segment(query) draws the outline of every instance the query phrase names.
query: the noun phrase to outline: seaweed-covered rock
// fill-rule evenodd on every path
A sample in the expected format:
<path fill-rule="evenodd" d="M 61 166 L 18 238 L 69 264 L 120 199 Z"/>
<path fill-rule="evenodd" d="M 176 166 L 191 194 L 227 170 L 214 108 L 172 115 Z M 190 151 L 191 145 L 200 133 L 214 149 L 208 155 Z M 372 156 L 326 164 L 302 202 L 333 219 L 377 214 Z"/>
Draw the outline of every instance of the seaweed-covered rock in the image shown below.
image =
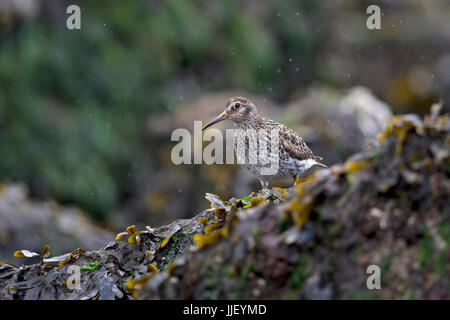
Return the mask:
<path fill-rule="evenodd" d="M 0 260 L 10 257 L 15 250 L 26 248 L 32 250 L 38 250 L 48 242 L 58 254 L 66 252 L 77 246 L 90 250 L 98 248 L 108 242 L 114 234 L 92 220 L 86 213 L 76 207 L 62 206 L 53 201 L 40 201 L 30 198 L 26 186 L 16 183 L 0 184 Z M 19 259 L 14 259 L 11 263 L 20 263 Z"/>
<path fill-rule="evenodd" d="M 208 219 L 213 213 L 206 211 L 199 214 L 196 219 L 178 220 L 167 226 L 156 228 L 147 227 L 144 231 L 136 231 L 134 226 L 128 227 L 126 231 L 118 234 L 115 241 L 111 242 L 99 250 L 89 251 L 79 248 L 68 254 L 49 258 L 49 247 L 44 247 L 40 262 L 36 264 L 19 266 L 0 261 L 0 299 L 100 299 L 133 298 L 135 288 L 139 288 L 140 284 L 154 276 L 159 270 L 163 270 L 169 266 L 170 262 L 183 253 L 192 243 L 192 235 L 203 230 L 202 219 Z M 20 250 L 15 253 L 15 257 L 32 257 L 38 254 L 24 250 Z M 76 272 L 80 272 L 79 283 L 74 277 Z"/>
<path fill-rule="evenodd" d="M 254 193 L 242 199 L 221 200 L 218 196 L 206 194 L 212 206 L 192 219 L 178 220 L 167 226 L 136 232 L 134 225 L 117 235 L 116 241 L 97 251 L 78 250 L 64 256 L 49 258 L 48 248 L 43 250 L 40 263 L 18 267 L 4 263 L 0 264 L 0 299 L 215 299 L 219 298 L 276 299 L 416 298 L 427 299 L 449 299 L 450 246 L 450 119 L 448 115 L 439 116 L 435 105 L 432 114 L 422 119 L 414 115 L 394 116 L 379 137 L 379 147 L 351 156 L 346 162 L 317 172 L 291 189 L 274 188 L 271 192 Z M 368 266 L 376 265 L 381 270 L 381 290 L 368 290 Z M 69 268 L 77 265 L 81 271 L 80 289 L 70 290 L 67 286 L 71 274 Z M 17 252 L 17 256 L 28 256 L 30 252 Z"/>
<path fill-rule="evenodd" d="M 438 299 L 449 298 L 450 257 L 449 253 L 450 181 L 449 177 L 450 123 L 448 115 L 426 117 L 424 121 L 413 115 L 393 117 L 385 130 L 379 137 L 380 147 L 351 157 L 344 163 L 316 173 L 310 181 L 300 184 L 291 200 L 278 204 L 262 203 L 255 207 L 234 212 L 227 228 L 213 231 L 221 236 L 205 235 L 199 237 L 196 251 L 189 252 L 173 263 L 173 267 L 150 280 L 140 291 L 139 296 L 146 299 L 161 298 L 201 299 L 212 298 L 278 299 L 283 298 L 328 299 L 333 298 L 409 298 Z M 381 290 L 369 290 L 366 285 L 369 265 L 377 265 L 381 271 Z"/>

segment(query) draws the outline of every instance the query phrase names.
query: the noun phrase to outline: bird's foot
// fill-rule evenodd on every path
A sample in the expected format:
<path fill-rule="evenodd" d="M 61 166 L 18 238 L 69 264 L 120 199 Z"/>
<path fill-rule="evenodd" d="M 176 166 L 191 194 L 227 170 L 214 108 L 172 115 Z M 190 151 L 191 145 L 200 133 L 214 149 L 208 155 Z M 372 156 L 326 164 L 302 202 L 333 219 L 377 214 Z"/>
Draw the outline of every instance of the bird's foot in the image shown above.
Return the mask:
<path fill-rule="evenodd" d="M 268 186 L 269 184 L 270 183 L 266 182 L 261 181 L 262 188 L 259 192 L 262 196 L 267 197 L 265 196 L 270 196 L 271 192 L 271 191 Z"/>

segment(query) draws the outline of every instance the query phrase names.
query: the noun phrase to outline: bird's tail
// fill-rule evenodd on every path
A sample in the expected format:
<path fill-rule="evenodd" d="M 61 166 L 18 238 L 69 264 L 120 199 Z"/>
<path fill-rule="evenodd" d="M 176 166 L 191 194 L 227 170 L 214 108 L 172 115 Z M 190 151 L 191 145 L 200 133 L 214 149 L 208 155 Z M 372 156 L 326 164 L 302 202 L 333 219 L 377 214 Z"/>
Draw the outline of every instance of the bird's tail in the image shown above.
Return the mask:
<path fill-rule="evenodd" d="M 326 168 L 327 168 L 329 167 L 319 162 L 315 162 L 317 163 L 314 165 Z"/>
<path fill-rule="evenodd" d="M 315 165 L 326 168 L 328 167 L 320 162 L 319 161 L 323 160 L 323 158 L 319 156 L 315 156 L 316 163 Z"/>

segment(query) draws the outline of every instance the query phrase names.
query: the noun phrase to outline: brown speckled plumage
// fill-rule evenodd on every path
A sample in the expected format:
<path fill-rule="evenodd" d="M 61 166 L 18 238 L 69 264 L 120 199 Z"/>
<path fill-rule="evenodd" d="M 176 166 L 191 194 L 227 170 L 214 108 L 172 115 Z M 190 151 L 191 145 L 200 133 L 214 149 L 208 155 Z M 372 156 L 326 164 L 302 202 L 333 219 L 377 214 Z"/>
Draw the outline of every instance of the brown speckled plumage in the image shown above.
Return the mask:
<path fill-rule="evenodd" d="M 235 97 L 228 100 L 224 112 L 203 127 L 203 130 L 217 122 L 227 119 L 232 120 L 235 124 L 235 153 L 238 158 L 245 159 L 244 166 L 259 178 L 263 187 L 267 187 L 269 181 L 279 177 L 284 177 L 288 176 L 293 177 L 303 176 L 310 169 L 316 166 L 327 167 L 321 163 L 322 157 L 316 156 L 299 135 L 292 130 L 281 124 L 269 119 L 263 117 L 259 115 L 255 106 L 250 100 L 242 97 Z M 268 168 L 270 164 L 260 162 L 259 157 L 259 148 L 256 148 L 256 154 L 248 151 L 252 149 L 249 143 L 252 132 L 257 132 L 260 134 L 254 136 L 258 147 L 261 145 L 263 138 L 267 144 L 267 157 L 272 161 L 276 161 L 276 155 L 270 147 L 274 132 L 278 133 L 278 168 L 276 173 L 269 175 L 261 174 L 261 168 Z M 239 141 L 245 141 L 245 148 L 243 143 L 239 144 Z"/>

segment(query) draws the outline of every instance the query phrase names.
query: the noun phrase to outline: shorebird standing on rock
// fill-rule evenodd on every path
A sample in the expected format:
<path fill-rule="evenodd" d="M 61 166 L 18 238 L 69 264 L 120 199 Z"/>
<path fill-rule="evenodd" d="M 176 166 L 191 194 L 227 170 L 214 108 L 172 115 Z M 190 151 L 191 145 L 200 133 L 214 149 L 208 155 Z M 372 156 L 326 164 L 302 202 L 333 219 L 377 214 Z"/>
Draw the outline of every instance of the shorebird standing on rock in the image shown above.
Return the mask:
<path fill-rule="evenodd" d="M 258 114 L 256 106 L 247 98 L 239 97 L 235 97 L 228 100 L 224 111 L 218 116 L 205 125 L 202 129 L 202 131 L 214 124 L 227 119 L 231 120 L 235 123 L 234 149 L 237 156 L 245 157 L 244 167 L 252 173 L 257 176 L 261 183 L 263 189 L 267 189 L 269 182 L 279 178 L 288 177 L 294 178 L 294 185 L 297 177 L 302 177 L 314 167 L 327 167 L 320 162 L 322 158 L 314 154 L 301 137 L 292 130 L 281 124 L 269 119 L 265 118 Z M 252 135 L 251 131 L 256 138 L 256 146 L 264 145 L 263 149 L 267 147 L 266 157 L 271 160 L 276 159 L 277 163 L 277 170 L 271 174 L 262 174 L 263 169 L 267 169 L 270 164 L 266 161 L 262 161 L 258 158 L 261 152 L 260 147 L 256 148 L 256 153 L 252 154 L 251 147 L 252 143 L 248 140 Z M 276 135 L 276 147 L 271 149 L 271 141 L 274 141 L 274 132 Z M 240 145 L 238 141 L 246 141 Z"/>

